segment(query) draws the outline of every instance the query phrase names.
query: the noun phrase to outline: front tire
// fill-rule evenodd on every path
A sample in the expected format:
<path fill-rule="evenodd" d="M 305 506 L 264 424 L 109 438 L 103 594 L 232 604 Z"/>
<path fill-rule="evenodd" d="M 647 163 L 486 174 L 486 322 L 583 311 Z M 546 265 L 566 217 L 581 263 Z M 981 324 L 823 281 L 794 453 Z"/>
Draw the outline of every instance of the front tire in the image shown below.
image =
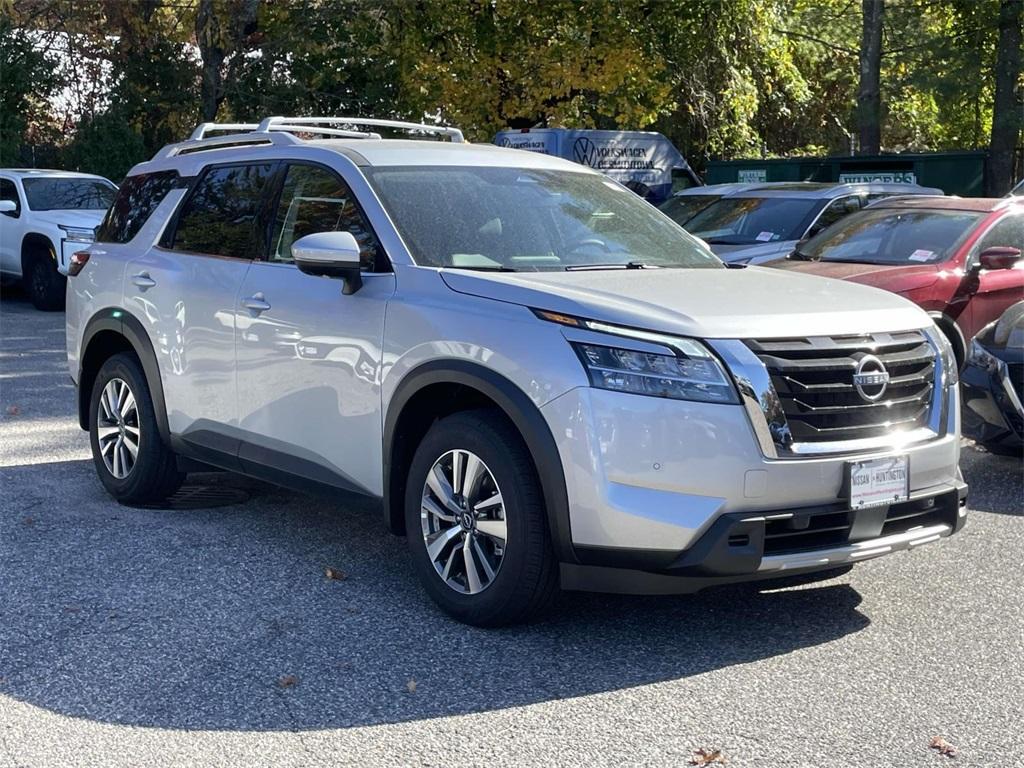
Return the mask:
<path fill-rule="evenodd" d="M 512 624 L 528 620 L 545 608 L 557 586 L 557 573 L 539 481 L 529 453 L 520 435 L 505 419 L 493 411 L 477 410 L 453 414 L 434 423 L 418 447 L 410 467 L 405 503 L 407 536 L 415 568 L 427 592 L 443 610 L 463 623 L 489 627 Z"/>
<path fill-rule="evenodd" d="M 178 470 L 175 454 L 163 443 L 158 431 L 154 406 L 144 374 L 136 357 L 128 353 L 120 353 L 109 358 L 102 366 L 95 380 L 90 400 L 89 432 L 94 462 L 99 478 L 109 493 L 121 503 L 152 503 L 164 500 L 179 488 L 184 477 Z"/>
<path fill-rule="evenodd" d="M 41 311 L 56 311 L 65 307 L 66 277 L 58 272 L 55 255 L 51 248 L 45 249 L 37 247 L 26 254 L 23 270 L 24 286 L 34 306 Z"/>

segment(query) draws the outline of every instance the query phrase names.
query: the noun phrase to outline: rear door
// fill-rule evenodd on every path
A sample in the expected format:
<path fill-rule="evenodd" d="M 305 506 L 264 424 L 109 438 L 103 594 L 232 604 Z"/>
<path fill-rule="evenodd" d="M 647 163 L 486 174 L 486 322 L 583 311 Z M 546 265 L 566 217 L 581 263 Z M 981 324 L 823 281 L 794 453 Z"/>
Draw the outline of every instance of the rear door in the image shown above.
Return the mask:
<path fill-rule="evenodd" d="M 235 308 L 240 287 L 252 261 L 261 252 L 260 216 L 277 162 L 273 161 L 206 166 L 193 183 L 158 244 L 127 265 L 124 290 L 126 306 L 145 322 L 159 361 L 170 429 L 199 453 L 213 451 L 212 459 L 234 458 L 238 443 L 234 360 Z"/>
<path fill-rule="evenodd" d="M 274 478 L 286 483 L 296 476 L 332 486 L 377 495 L 382 493 L 382 436 L 380 378 L 385 306 L 395 289 L 395 278 L 377 238 L 345 179 L 335 171 L 318 164 L 292 163 L 283 169 L 280 191 L 270 214 L 268 258 L 253 263 L 246 275 L 235 307 L 239 420 L 243 442 L 238 456 L 244 468 L 265 476 L 286 473 Z M 342 281 L 302 274 L 293 262 L 291 244 L 306 234 L 337 230 L 350 231 L 362 247 L 364 285 L 352 295 L 342 295 Z"/>
<path fill-rule="evenodd" d="M 970 339 L 987 324 L 997 319 L 1008 306 L 1024 298 L 1024 260 L 1020 260 L 1012 269 L 992 270 L 982 270 L 977 273 L 973 294 L 969 300 L 967 313 L 969 325 L 964 334 Z M 1024 250 L 1024 213 L 1009 213 L 997 220 L 972 248 L 968 263 L 968 273 L 976 267 L 981 252 L 990 247 L 1007 246 Z"/>

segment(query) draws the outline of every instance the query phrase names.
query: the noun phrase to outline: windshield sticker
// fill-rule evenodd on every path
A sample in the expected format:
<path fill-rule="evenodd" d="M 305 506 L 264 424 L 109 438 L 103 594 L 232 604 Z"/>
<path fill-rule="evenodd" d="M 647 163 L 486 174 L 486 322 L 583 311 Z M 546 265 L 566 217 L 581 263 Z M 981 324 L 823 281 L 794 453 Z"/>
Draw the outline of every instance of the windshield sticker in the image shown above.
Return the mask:
<path fill-rule="evenodd" d="M 762 242 L 768 242 L 772 240 L 776 237 L 775 233 L 768 231 L 762 231 L 756 236 L 756 240 Z"/>
<path fill-rule="evenodd" d="M 936 258 L 936 253 L 933 251 L 925 249 L 917 249 L 908 258 L 913 261 L 926 262 Z"/>

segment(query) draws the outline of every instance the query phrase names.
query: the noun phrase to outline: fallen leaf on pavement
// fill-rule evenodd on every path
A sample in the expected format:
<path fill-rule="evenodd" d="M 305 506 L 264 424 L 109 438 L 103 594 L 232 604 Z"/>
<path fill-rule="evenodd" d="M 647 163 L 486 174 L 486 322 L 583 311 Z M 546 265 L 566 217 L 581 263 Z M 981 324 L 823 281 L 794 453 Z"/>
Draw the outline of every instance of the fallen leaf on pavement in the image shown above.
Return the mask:
<path fill-rule="evenodd" d="M 281 677 L 278 682 L 281 687 L 285 688 L 289 688 L 294 686 L 297 684 L 298 680 L 297 676 L 289 674 Z"/>
<path fill-rule="evenodd" d="M 348 576 L 344 571 L 331 567 L 325 567 L 325 575 L 328 580 L 345 580 Z"/>
<path fill-rule="evenodd" d="M 409 693 L 415 693 L 417 686 L 415 679 L 411 678 L 407 682 L 406 686 Z"/>
<path fill-rule="evenodd" d="M 949 743 L 941 736 L 934 736 L 929 743 L 929 747 L 936 750 L 941 754 L 950 757 L 954 757 L 957 755 L 958 751 L 957 747 Z"/>
<path fill-rule="evenodd" d="M 726 759 L 721 750 L 701 748 L 694 752 L 690 760 L 690 765 L 699 766 L 706 766 L 714 764 L 726 764 Z"/>
<path fill-rule="evenodd" d="M 15 405 L 12 405 L 7 407 L 6 411 L 7 415 L 16 416 L 14 415 L 19 415 L 20 411 L 19 407 Z"/>
<path fill-rule="evenodd" d="M 32 526 L 35 522 L 33 517 L 29 516 L 26 516 L 23 520 L 23 524 L 26 526 Z"/>

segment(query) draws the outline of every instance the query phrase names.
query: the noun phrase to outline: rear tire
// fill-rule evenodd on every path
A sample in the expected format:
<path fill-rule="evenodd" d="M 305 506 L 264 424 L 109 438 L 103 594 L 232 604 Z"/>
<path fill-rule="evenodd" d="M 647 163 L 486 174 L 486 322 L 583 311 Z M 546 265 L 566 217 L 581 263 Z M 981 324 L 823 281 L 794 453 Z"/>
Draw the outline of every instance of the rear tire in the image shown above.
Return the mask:
<path fill-rule="evenodd" d="M 66 277 L 58 271 L 55 255 L 52 248 L 33 247 L 25 256 L 23 271 L 24 286 L 34 306 L 39 310 L 48 311 L 62 310 L 65 305 Z"/>
<path fill-rule="evenodd" d="M 557 586 L 557 572 L 540 485 L 531 457 L 519 433 L 499 414 L 488 409 L 462 412 L 439 420 L 428 431 L 416 451 L 410 467 L 405 502 L 407 536 L 415 568 L 427 592 L 446 613 L 467 624 L 491 627 L 523 622 L 537 615 L 549 602 Z M 428 539 L 438 547 L 428 551 Z"/>
<path fill-rule="evenodd" d="M 175 492 L 185 477 L 179 472 L 175 455 L 164 443 L 158 431 L 154 407 L 145 376 L 136 357 L 129 353 L 119 353 L 105 361 L 96 377 L 90 399 L 89 432 L 94 461 L 99 478 L 109 493 L 119 502 L 128 504 L 161 502 Z"/>

